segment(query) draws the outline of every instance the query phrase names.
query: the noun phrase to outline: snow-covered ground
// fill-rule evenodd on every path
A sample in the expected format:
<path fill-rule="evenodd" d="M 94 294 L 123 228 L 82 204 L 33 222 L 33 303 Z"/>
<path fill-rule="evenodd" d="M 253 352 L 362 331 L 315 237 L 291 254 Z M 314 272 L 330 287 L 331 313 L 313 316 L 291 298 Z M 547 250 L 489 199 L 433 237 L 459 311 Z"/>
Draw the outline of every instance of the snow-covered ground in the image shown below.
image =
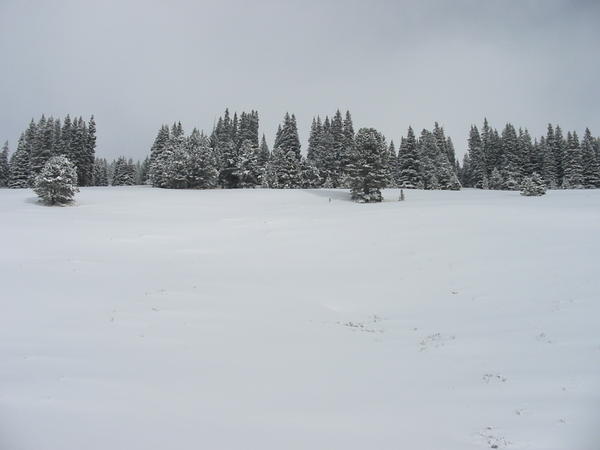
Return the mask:
<path fill-rule="evenodd" d="M 368 205 L 350 203 L 344 191 L 288 191 L 254 190 L 176 191 L 136 188 L 83 188 L 74 207 L 39 206 L 30 190 L 0 190 L 0 307 L 0 450 L 326 449 L 463 450 L 488 448 L 598 450 L 600 442 L 600 191 L 553 191 L 541 198 L 525 198 L 514 192 L 434 192 L 406 191 L 406 202 L 396 202 L 398 191 L 386 191 L 387 203 Z"/>

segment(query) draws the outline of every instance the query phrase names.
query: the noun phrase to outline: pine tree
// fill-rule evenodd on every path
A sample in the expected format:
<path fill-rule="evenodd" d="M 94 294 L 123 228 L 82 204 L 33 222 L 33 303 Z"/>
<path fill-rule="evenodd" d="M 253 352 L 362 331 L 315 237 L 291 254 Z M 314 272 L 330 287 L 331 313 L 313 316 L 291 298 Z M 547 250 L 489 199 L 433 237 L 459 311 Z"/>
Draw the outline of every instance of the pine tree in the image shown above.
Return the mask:
<path fill-rule="evenodd" d="M 306 158 L 302 158 L 300 165 L 300 186 L 305 189 L 312 189 L 320 187 L 323 181 L 316 165 L 311 162 Z"/>
<path fill-rule="evenodd" d="M 594 140 L 588 127 L 586 128 L 583 139 L 581 143 L 581 153 L 583 169 L 583 174 L 584 186 L 587 188 L 600 188 L 600 162 L 598 159 L 594 146 Z"/>
<path fill-rule="evenodd" d="M 194 129 L 188 140 L 189 164 L 189 186 L 193 188 L 207 189 L 216 187 L 218 183 L 218 162 L 210 145 L 210 140 L 195 129 Z"/>
<path fill-rule="evenodd" d="M 385 187 L 387 179 L 387 161 L 389 153 L 384 141 L 383 135 L 373 128 L 362 128 L 357 133 L 355 139 L 355 144 L 350 163 L 348 167 L 349 179 L 352 199 L 358 202 L 380 202 L 383 200 L 381 192 L 381 188 Z"/>
<path fill-rule="evenodd" d="M 483 182 L 484 178 L 487 178 L 487 172 L 484 152 L 483 150 L 481 137 L 476 126 L 472 125 L 471 128 L 468 143 L 468 153 L 470 160 L 470 170 L 471 186 L 478 188 L 483 188 Z M 490 141 L 489 128 L 487 132 L 487 140 Z M 492 147 L 488 142 L 488 150 Z M 484 125 L 484 130 L 487 125 L 487 120 Z"/>
<path fill-rule="evenodd" d="M 579 141 L 576 133 L 574 131 L 571 135 L 570 131 L 567 136 L 567 149 L 564 154 L 563 167 L 563 188 L 572 189 L 580 189 L 584 187 L 584 182 L 581 150 L 579 146 Z"/>
<path fill-rule="evenodd" d="M 545 194 L 546 192 L 545 182 L 541 176 L 535 171 L 531 176 L 528 176 L 523 179 L 521 186 L 521 195 L 526 196 L 540 196 Z"/>
<path fill-rule="evenodd" d="M 353 124 L 350 112 L 347 109 L 345 116 L 343 124 L 343 139 L 342 144 L 343 146 L 342 151 L 340 156 L 341 160 L 342 176 L 344 179 L 348 174 L 348 165 L 350 164 L 352 155 L 354 150 L 354 131 Z"/>
<path fill-rule="evenodd" d="M 112 177 L 112 186 L 130 186 L 135 184 L 135 169 L 130 162 L 127 161 L 125 157 L 119 157 L 114 165 L 114 169 Z M 163 180 L 167 181 L 166 180 L 163 176 Z"/>
<path fill-rule="evenodd" d="M 438 175 L 439 159 L 440 150 L 437 146 L 435 138 L 431 132 L 423 128 L 418 144 L 421 164 L 420 166 L 421 170 L 420 174 L 424 189 L 440 189 L 439 179 Z"/>
<path fill-rule="evenodd" d="M 85 133 L 84 134 L 84 151 L 82 159 L 82 164 L 83 164 L 81 180 L 82 182 L 81 186 L 87 186 L 92 184 L 93 180 L 94 167 L 96 143 L 96 123 L 93 114 L 90 118 L 89 124 Z"/>
<path fill-rule="evenodd" d="M 557 125 L 555 128 L 552 142 L 553 148 L 554 158 L 556 162 L 556 166 L 557 182 L 558 186 L 563 186 L 564 171 L 565 173 L 564 163 L 565 155 L 567 151 L 567 143 L 563 136 L 561 128 Z"/>
<path fill-rule="evenodd" d="M 62 156 L 54 156 L 49 159 L 35 179 L 33 188 L 37 195 L 46 203 L 51 205 L 68 203 L 72 201 L 76 192 L 78 191 L 77 184 L 77 173 L 73 164 L 66 157 Z"/>
<path fill-rule="evenodd" d="M 106 160 L 97 158 L 94 163 L 93 178 L 93 186 L 108 186 L 108 179 L 109 181 L 108 172 L 108 165 Z"/>
<path fill-rule="evenodd" d="M 165 183 L 165 187 L 173 189 L 184 189 L 189 187 L 189 176 L 190 178 L 189 170 L 190 164 L 188 151 L 182 146 L 177 146 L 170 154 L 166 163 L 164 175 Z"/>
<path fill-rule="evenodd" d="M 323 127 L 319 116 L 318 118 L 313 118 L 310 132 L 308 140 L 307 159 L 312 163 L 319 165 L 321 159 L 321 155 L 319 154 L 321 147 L 321 140 L 323 131 Z"/>
<path fill-rule="evenodd" d="M 397 187 L 398 171 L 398 158 L 393 140 L 392 140 L 388 148 L 388 168 L 387 166 L 388 174 L 388 178 L 387 187 Z"/>
<path fill-rule="evenodd" d="M 19 139 L 16 151 L 11 156 L 9 166 L 9 171 L 10 175 L 8 187 L 13 188 L 25 188 L 29 187 L 30 174 L 29 153 L 26 142 L 26 135 L 22 134 Z"/>
<path fill-rule="evenodd" d="M 292 114 L 290 117 L 289 113 L 286 113 L 283 125 L 279 134 L 278 141 L 275 147 L 279 147 L 286 152 L 293 152 L 299 162 L 301 158 L 300 144 L 295 116 Z"/>
<path fill-rule="evenodd" d="M 296 188 L 301 185 L 301 172 L 300 163 L 297 158 L 295 152 L 291 151 L 286 151 L 280 147 L 276 147 L 273 151 L 267 168 L 268 186 L 272 188 L 276 188 L 280 189 L 287 188 Z"/>
<path fill-rule="evenodd" d="M 52 155 L 51 140 L 54 129 L 54 125 L 46 119 L 43 114 L 35 128 L 35 131 L 31 145 L 31 151 L 29 156 L 30 166 L 30 184 L 33 185 L 35 178 L 41 171 Z"/>
<path fill-rule="evenodd" d="M 261 167 L 265 170 L 270 157 L 270 151 L 266 141 L 265 135 L 263 133 L 260 146 L 259 159 Z"/>
<path fill-rule="evenodd" d="M 522 178 L 523 162 L 516 130 L 512 124 L 507 123 L 502 133 L 502 146 L 503 158 L 502 162 L 503 166 L 503 173 L 504 177 L 507 181 L 512 179 L 516 181 L 514 188 L 518 188 L 518 184 Z"/>
<path fill-rule="evenodd" d="M 420 157 L 415 136 L 412 127 L 408 127 L 407 137 L 402 139 L 398 154 L 398 186 L 402 188 L 417 188 L 423 185 L 422 184 L 420 174 Z"/>
<path fill-rule="evenodd" d="M 0 153 L 0 187 L 7 187 L 9 183 L 10 174 L 10 170 L 8 158 L 9 150 L 8 141 L 6 141 Z"/>
<path fill-rule="evenodd" d="M 505 182 L 498 168 L 494 168 L 489 179 L 488 184 L 489 189 L 496 190 L 501 190 L 504 188 Z"/>
<path fill-rule="evenodd" d="M 244 188 L 253 188 L 262 184 L 262 172 L 259 157 L 259 149 L 253 145 L 251 140 L 247 139 L 241 145 L 234 175 L 235 175 L 238 181 L 237 187 Z"/>
<path fill-rule="evenodd" d="M 149 177 L 152 185 L 156 187 L 161 187 L 164 183 L 162 177 L 164 170 L 165 158 L 162 157 L 165 150 L 170 140 L 170 132 L 167 125 L 162 125 L 151 148 L 149 166 Z"/>

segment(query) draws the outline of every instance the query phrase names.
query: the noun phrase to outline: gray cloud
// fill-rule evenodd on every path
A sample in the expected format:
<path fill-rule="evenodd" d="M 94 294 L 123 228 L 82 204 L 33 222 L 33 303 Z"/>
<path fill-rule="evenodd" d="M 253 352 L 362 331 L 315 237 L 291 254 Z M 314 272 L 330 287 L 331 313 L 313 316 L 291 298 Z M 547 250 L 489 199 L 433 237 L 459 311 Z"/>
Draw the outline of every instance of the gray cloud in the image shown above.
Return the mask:
<path fill-rule="evenodd" d="M 262 128 L 270 142 L 285 111 L 296 113 L 302 138 L 306 139 L 312 115 L 332 114 L 336 108 L 351 109 L 356 126 L 375 126 L 397 142 L 408 126 L 431 127 L 435 119 L 444 125 L 457 144 L 458 154 L 463 153 L 469 124 L 480 123 L 485 114 L 497 128 L 508 121 L 528 127 L 535 136 L 542 133 L 548 121 L 560 123 L 564 128 L 582 130 L 586 125 L 600 135 L 597 46 L 600 41 L 600 5 L 593 1 L 340 1 L 231 1 L 225 2 L 175 1 L 35 1 L 1 0 L 0 5 L 0 139 L 10 139 L 12 146 L 32 116 L 74 114 L 88 116 L 94 112 L 98 123 L 98 155 L 111 158 L 121 154 L 137 158 L 145 157 L 160 124 L 181 119 L 188 132 L 194 125 L 209 131 L 215 118 L 226 106 L 233 110 L 259 109 Z"/>

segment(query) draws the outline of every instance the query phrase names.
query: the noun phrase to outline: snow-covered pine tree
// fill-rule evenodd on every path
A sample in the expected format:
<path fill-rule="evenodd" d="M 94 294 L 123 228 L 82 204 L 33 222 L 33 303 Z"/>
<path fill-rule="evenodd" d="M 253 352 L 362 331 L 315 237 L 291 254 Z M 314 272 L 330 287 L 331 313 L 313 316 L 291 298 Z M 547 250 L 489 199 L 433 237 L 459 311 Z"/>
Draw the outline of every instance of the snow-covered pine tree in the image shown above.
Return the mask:
<path fill-rule="evenodd" d="M 10 174 L 8 185 L 11 188 L 25 188 L 29 187 L 30 175 L 29 152 L 27 146 L 25 133 L 20 135 L 16 151 L 11 156 L 9 164 Z"/>
<path fill-rule="evenodd" d="M 503 157 L 502 162 L 503 168 L 502 173 L 507 182 L 513 179 L 515 183 L 507 186 L 505 182 L 505 188 L 512 190 L 518 189 L 523 175 L 523 159 L 520 150 L 517 133 L 513 125 L 508 122 L 502 132 L 501 141 L 502 139 L 502 149 Z"/>
<path fill-rule="evenodd" d="M 48 120 L 43 114 L 35 127 L 35 131 L 31 145 L 31 149 L 29 157 L 30 165 L 30 183 L 32 186 L 36 178 L 52 155 L 52 135 L 54 131 L 54 124 Z"/>
<path fill-rule="evenodd" d="M 161 165 L 165 162 L 160 157 L 167 145 L 170 139 L 170 134 L 169 127 L 165 125 L 162 125 L 150 150 L 149 167 L 149 177 L 152 185 L 159 188 L 163 183 L 161 178 L 164 171 L 164 169 Z"/>
<path fill-rule="evenodd" d="M 549 188 L 554 189 L 559 186 L 559 182 L 557 168 L 557 163 L 555 159 L 554 144 L 554 131 L 552 125 L 548 123 L 548 127 L 546 137 L 540 140 L 540 147 L 542 163 L 542 168 L 541 172 L 546 184 Z"/>
<path fill-rule="evenodd" d="M 270 152 L 264 133 L 263 133 L 260 145 L 259 160 L 262 169 L 265 170 L 270 157 Z"/>
<path fill-rule="evenodd" d="M 301 184 L 301 170 L 299 162 L 294 151 L 286 151 L 279 146 L 272 151 L 267 170 L 268 183 L 268 187 L 281 189 L 288 188 L 298 188 Z"/>
<path fill-rule="evenodd" d="M 431 132 L 423 128 L 418 144 L 421 165 L 420 166 L 421 170 L 420 174 L 424 189 L 432 190 L 441 188 L 439 181 L 439 173 L 440 157 L 441 151 L 437 146 L 435 138 Z"/>
<path fill-rule="evenodd" d="M 302 158 L 300 165 L 300 175 L 301 179 L 300 183 L 300 187 L 307 189 L 312 189 L 320 187 L 323 182 L 320 175 L 319 171 L 315 164 L 310 161 L 306 158 Z"/>
<path fill-rule="evenodd" d="M 564 174 L 564 161 L 568 146 L 566 141 L 563 136 L 561 128 L 557 125 L 554 130 L 554 134 L 552 143 L 553 147 L 554 157 L 556 162 L 556 166 L 557 180 L 558 186 L 562 186 L 563 182 Z"/>
<path fill-rule="evenodd" d="M 388 174 L 388 178 L 387 187 L 397 187 L 398 171 L 398 156 L 396 152 L 395 147 L 393 140 L 391 140 L 388 149 L 388 168 L 387 166 Z"/>
<path fill-rule="evenodd" d="M 540 196 L 545 194 L 546 192 L 545 182 L 541 176 L 535 171 L 531 176 L 528 176 L 523 179 L 521 186 L 521 195 L 526 196 Z"/>
<path fill-rule="evenodd" d="M 196 129 L 194 129 L 188 140 L 189 164 L 189 185 L 193 188 L 205 189 L 217 187 L 218 182 L 218 162 L 210 145 L 210 140 Z"/>
<path fill-rule="evenodd" d="M 398 153 L 398 187 L 405 188 L 417 188 L 422 186 L 422 183 L 420 175 L 421 171 L 420 166 L 420 157 L 415 136 L 412 127 L 409 126 L 406 138 L 402 138 Z"/>
<path fill-rule="evenodd" d="M 468 142 L 468 153 L 470 161 L 470 177 L 472 186 L 478 188 L 483 188 L 483 181 L 487 174 L 485 155 L 483 150 L 481 137 L 476 126 L 472 124 L 470 131 Z M 489 128 L 487 138 L 489 141 L 490 139 Z M 487 120 L 484 124 L 484 129 L 487 125 Z M 492 146 L 488 144 L 488 151 Z"/>
<path fill-rule="evenodd" d="M 382 202 L 381 188 L 385 187 L 387 181 L 388 149 L 382 134 L 373 128 L 361 128 L 356 135 L 354 149 L 348 169 L 350 186 L 352 199 L 358 202 Z"/>
<path fill-rule="evenodd" d="M 259 156 L 259 149 L 255 146 L 251 140 L 247 139 L 242 142 L 236 163 L 236 168 L 234 174 L 237 179 L 237 187 L 242 188 L 253 188 L 262 185 L 262 171 Z"/>
<path fill-rule="evenodd" d="M 7 187 L 9 182 L 10 172 L 8 156 L 9 154 L 9 148 L 8 141 L 6 141 L 2 148 L 2 150 L 0 153 L 0 187 Z"/>
<path fill-rule="evenodd" d="M 308 140 L 307 157 L 308 161 L 316 165 L 320 165 L 321 156 L 319 153 L 321 148 L 320 143 L 323 131 L 323 127 L 319 116 L 313 118 L 310 131 Z"/>
<path fill-rule="evenodd" d="M 114 169 L 112 177 L 112 186 L 130 186 L 135 184 L 135 167 L 133 167 L 131 163 L 127 161 L 125 157 L 119 157 L 116 161 L 114 165 Z M 166 181 L 165 177 L 162 179 Z"/>
<path fill-rule="evenodd" d="M 68 203 L 72 201 L 76 192 L 78 192 L 77 183 L 77 173 L 74 165 L 63 155 L 51 157 L 46 163 L 35 179 L 33 188 L 37 195 L 46 203 L 51 205 Z"/>
<path fill-rule="evenodd" d="M 462 166 L 459 171 L 460 181 L 463 186 L 469 187 L 473 187 L 471 159 L 470 158 L 469 152 L 466 152 L 463 157 L 463 161 Z"/>
<path fill-rule="evenodd" d="M 488 181 L 488 188 L 494 190 L 500 190 L 504 189 L 505 181 L 502 176 L 502 175 L 496 166 L 492 171 L 491 175 Z"/>
<path fill-rule="evenodd" d="M 166 168 L 163 176 L 166 182 L 164 187 L 175 189 L 184 189 L 189 187 L 189 167 L 190 169 L 189 155 L 188 151 L 182 146 L 178 146 L 170 153 L 166 163 Z"/>
<path fill-rule="evenodd" d="M 93 186 L 108 186 L 108 179 L 109 181 L 108 172 L 108 164 L 106 159 L 97 158 L 94 163 Z"/>
<path fill-rule="evenodd" d="M 580 189 L 584 187 L 584 182 L 582 160 L 582 155 L 578 138 L 576 132 L 570 133 L 567 134 L 567 148 L 565 153 L 564 151 L 563 168 L 563 182 L 562 187 L 568 189 Z"/>
<path fill-rule="evenodd" d="M 293 152 L 295 155 L 298 162 L 301 160 L 301 149 L 295 115 L 287 113 L 286 112 L 277 145 L 286 152 Z"/>
<path fill-rule="evenodd" d="M 83 166 L 82 171 L 82 186 L 87 186 L 93 184 L 94 167 L 96 143 L 96 124 L 94 115 L 91 115 L 87 129 L 84 128 L 84 144 L 82 162 Z"/>
<path fill-rule="evenodd" d="M 352 119 L 350 112 L 347 109 L 345 116 L 343 124 L 343 147 L 341 155 L 342 181 L 347 178 L 348 172 L 347 168 L 350 163 L 351 157 L 354 150 L 354 131 Z M 342 186 L 345 187 L 350 187 L 348 186 Z M 341 183 L 344 184 L 344 181 Z"/>
<path fill-rule="evenodd" d="M 594 144 L 594 140 L 588 127 L 586 129 L 581 144 L 581 152 L 583 171 L 584 186 L 587 188 L 600 188 L 600 162 L 596 154 L 596 150 Z"/>

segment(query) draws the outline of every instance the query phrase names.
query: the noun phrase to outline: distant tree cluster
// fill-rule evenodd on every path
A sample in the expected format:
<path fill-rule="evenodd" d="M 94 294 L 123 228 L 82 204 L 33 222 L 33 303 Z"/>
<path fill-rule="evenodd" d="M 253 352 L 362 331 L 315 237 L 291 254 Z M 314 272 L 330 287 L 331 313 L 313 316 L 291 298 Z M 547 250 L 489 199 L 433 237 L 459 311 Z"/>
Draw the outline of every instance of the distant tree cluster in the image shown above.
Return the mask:
<path fill-rule="evenodd" d="M 414 188 L 432 190 L 440 189 L 445 190 L 459 190 L 461 186 L 457 174 L 458 167 L 456 163 L 454 146 L 450 138 L 446 138 L 443 128 L 436 122 L 433 131 L 423 129 L 419 138 L 416 138 L 412 127 L 408 128 L 407 137 L 402 137 L 397 159 L 397 163 L 394 169 L 396 186 L 403 188 Z M 394 152 L 393 146 L 390 150 L 391 157 Z"/>
<path fill-rule="evenodd" d="M 464 157 L 459 173 L 463 185 L 475 188 L 516 190 L 520 188 L 524 179 L 540 177 L 548 188 L 580 189 L 585 188 L 600 188 L 600 139 L 594 138 L 587 127 L 581 141 L 575 131 L 568 132 L 565 138 L 560 127 L 548 125 L 546 136 L 533 140 L 526 129 L 517 129 L 509 122 L 500 133 L 485 121 L 480 132 L 475 125 L 471 127 L 468 143 L 468 150 Z"/>
<path fill-rule="evenodd" d="M 361 137 L 361 146 L 358 146 L 350 112 L 343 115 L 339 110 L 330 118 L 313 117 L 306 156 L 302 155 L 295 115 L 287 113 L 277 131 L 271 153 L 263 135 L 259 143 L 259 117 L 256 111 L 231 115 L 228 110 L 219 119 L 209 137 L 195 129 L 186 137 L 180 123 L 161 127 L 151 149 L 149 161 L 149 172 L 152 185 L 164 188 L 248 188 L 260 186 L 274 188 L 335 188 L 340 187 L 356 189 L 359 172 L 368 169 L 373 171 L 376 188 L 399 186 L 429 189 L 460 189 L 452 141 L 444 136 L 444 130 L 436 123 L 433 131 L 424 130 L 417 140 L 411 128 L 407 138 L 402 140 L 400 151 L 396 154 L 393 142 L 388 146 L 383 135 L 373 129 L 365 129 Z M 361 197 L 361 201 L 374 201 L 377 196 L 365 193 Z M 372 156 L 378 163 L 369 169 L 371 162 Z M 381 155 L 380 146 L 386 149 Z M 370 157 L 364 152 L 374 152 Z M 360 164 L 368 164 L 360 169 Z"/>
<path fill-rule="evenodd" d="M 9 144 L 5 144 L 0 157 L 0 184 L 13 188 L 33 187 L 36 177 L 51 157 L 62 155 L 69 159 L 76 167 L 77 183 L 82 186 L 88 186 L 93 185 L 93 175 L 96 141 L 96 126 L 93 115 L 87 124 L 81 117 L 72 120 L 68 114 L 63 121 L 49 117 L 42 116 L 37 123 L 32 120 L 25 132 L 21 133 L 16 150 L 12 155 L 7 165 Z"/>

